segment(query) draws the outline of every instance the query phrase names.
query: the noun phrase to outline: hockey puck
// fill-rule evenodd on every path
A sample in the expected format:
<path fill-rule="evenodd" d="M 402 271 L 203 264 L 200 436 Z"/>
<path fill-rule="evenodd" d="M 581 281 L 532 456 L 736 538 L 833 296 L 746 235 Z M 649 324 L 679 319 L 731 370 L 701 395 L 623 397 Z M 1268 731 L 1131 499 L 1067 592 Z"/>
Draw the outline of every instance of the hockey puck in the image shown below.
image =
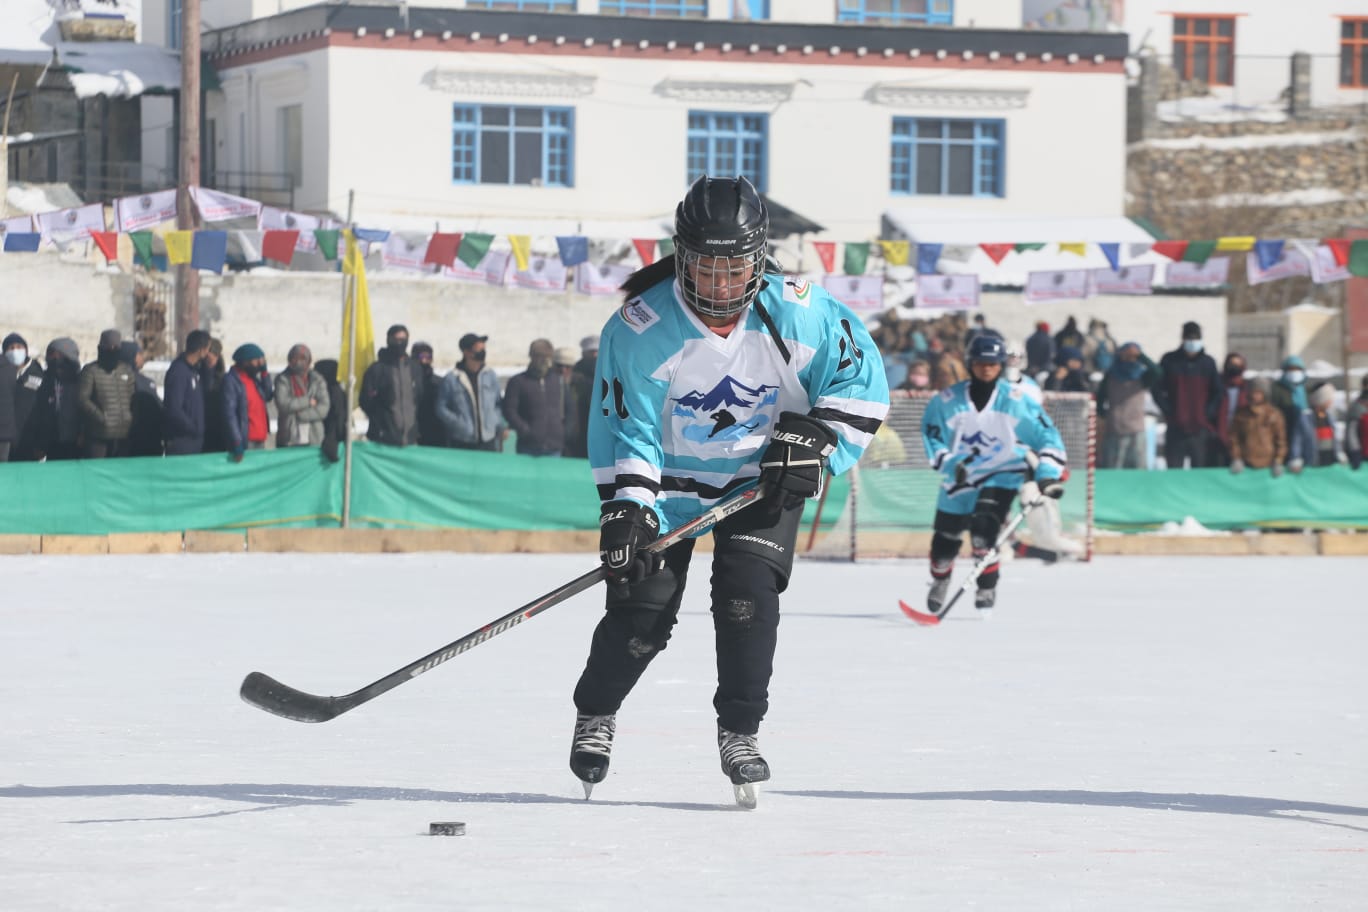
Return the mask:
<path fill-rule="evenodd" d="M 429 835 L 452 836 L 459 836 L 465 834 L 465 822 L 431 822 L 429 826 Z"/>

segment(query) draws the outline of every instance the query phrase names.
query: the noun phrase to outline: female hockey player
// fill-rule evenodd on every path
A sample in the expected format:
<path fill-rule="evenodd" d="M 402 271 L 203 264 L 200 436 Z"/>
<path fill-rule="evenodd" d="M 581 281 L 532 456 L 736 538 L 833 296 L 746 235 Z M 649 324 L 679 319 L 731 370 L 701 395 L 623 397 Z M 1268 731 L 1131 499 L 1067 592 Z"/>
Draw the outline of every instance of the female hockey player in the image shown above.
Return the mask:
<path fill-rule="evenodd" d="M 765 713 L 779 618 L 779 596 L 788 585 L 803 500 L 820 492 L 825 466 L 839 474 L 854 465 L 889 410 L 886 377 L 878 353 L 859 318 L 823 290 L 798 279 L 763 273 L 769 217 L 763 201 L 748 180 L 700 178 L 694 183 L 676 210 L 675 254 L 636 272 L 624 284 L 626 302 L 603 328 L 596 371 L 599 396 L 589 427 L 589 457 L 602 502 L 600 554 L 610 577 L 605 614 L 593 633 L 588 660 L 574 692 L 577 716 L 569 765 L 588 793 L 606 776 L 618 709 L 652 659 L 666 647 L 679 610 L 695 541 L 687 537 L 658 554 L 643 550 L 661 534 L 700 515 L 720 500 L 759 481 L 769 492 L 757 508 L 736 513 L 715 527 L 711 590 L 718 674 L 714 703 L 721 763 L 742 801 L 753 800 L 753 784 L 771 775 L 755 739 Z"/>
<path fill-rule="evenodd" d="M 930 466 L 944 475 L 934 521 L 930 560 L 932 583 L 927 600 L 928 611 L 938 615 L 946 599 L 955 557 L 960 549 L 963 532 L 968 528 L 975 558 L 985 556 L 994 545 L 1018 489 L 1026 479 L 1025 450 L 1033 450 L 1040 461 L 1034 473 L 1042 495 L 1058 499 L 1063 493 L 1064 448 L 1058 431 L 1037 400 L 1000 377 L 1008 355 L 1002 337 L 985 333 L 974 338 L 968 353 L 971 378 L 945 389 L 930 400 L 923 418 L 922 436 Z M 995 602 L 999 565 L 992 563 L 979 575 L 975 603 L 980 610 L 990 610 Z"/>

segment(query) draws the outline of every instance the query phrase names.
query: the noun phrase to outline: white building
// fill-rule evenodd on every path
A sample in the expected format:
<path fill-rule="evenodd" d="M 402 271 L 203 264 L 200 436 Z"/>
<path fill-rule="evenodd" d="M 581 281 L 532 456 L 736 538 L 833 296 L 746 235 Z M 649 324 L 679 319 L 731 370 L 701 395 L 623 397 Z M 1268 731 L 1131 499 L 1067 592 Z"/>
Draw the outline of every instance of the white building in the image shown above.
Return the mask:
<path fill-rule="evenodd" d="M 881 212 L 911 205 L 997 215 L 1048 211 L 1063 216 L 1117 216 L 1123 212 L 1126 36 L 1023 31 L 1020 2 L 821 0 L 496 0 L 406 5 L 308 5 L 287 0 L 203 0 L 204 50 L 223 87 L 207 96 L 205 170 L 223 189 L 251 191 L 253 175 L 287 174 L 293 210 L 343 214 L 354 189 L 358 216 L 380 227 L 473 228 L 483 219 L 560 219 L 585 225 L 648 219 L 670 213 L 690 179 L 701 173 L 746 173 L 768 195 L 826 227 L 826 236 L 847 241 L 877 236 Z M 175 19 L 164 0 L 144 0 L 143 34 L 155 42 Z"/>

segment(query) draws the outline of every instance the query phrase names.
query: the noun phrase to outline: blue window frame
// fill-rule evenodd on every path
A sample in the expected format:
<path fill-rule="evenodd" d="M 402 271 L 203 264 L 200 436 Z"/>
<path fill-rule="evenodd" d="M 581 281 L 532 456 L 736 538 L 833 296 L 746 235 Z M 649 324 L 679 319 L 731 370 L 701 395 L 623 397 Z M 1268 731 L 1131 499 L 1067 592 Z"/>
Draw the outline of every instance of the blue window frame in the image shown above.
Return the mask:
<path fill-rule="evenodd" d="M 954 0 L 838 0 L 838 22 L 895 25 L 953 25 Z"/>
<path fill-rule="evenodd" d="M 600 14 L 649 17 L 705 18 L 707 13 L 707 0 L 600 0 Z"/>
<path fill-rule="evenodd" d="M 574 185 L 573 162 L 574 114 L 572 108 L 454 104 L 453 111 L 452 179 L 454 183 L 513 184 L 569 187 Z"/>
<path fill-rule="evenodd" d="M 731 0 L 730 18 L 734 19 L 758 21 L 768 20 L 770 15 L 770 0 Z"/>
<path fill-rule="evenodd" d="M 181 47 L 182 18 L 183 0 L 168 0 L 168 29 L 166 46 L 171 49 L 177 49 Z"/>
<path fill-rule="evenodd" d="M 768 115 L 715 112 L 691 111 L 688 115 L 687 146 L 687 183 L 704 174 L 714 177 L 744 175 L 762 192 L 767 189 L 767 149 Z"/>
<path fill-rule="evenodd" d="M 1004 197 L 1005 143 L 1005 122 L 1001 120 L 899 118 L 893 120 L 891 150 L 890 189 L 893 194 L 920 195 Z"/>
<path fill-rule="evenodd" d="M 476 9 L 514 11 L 557 12 L 574 13 L 577 9 L 577 0 L 466 0 L 466 7 Z"/>

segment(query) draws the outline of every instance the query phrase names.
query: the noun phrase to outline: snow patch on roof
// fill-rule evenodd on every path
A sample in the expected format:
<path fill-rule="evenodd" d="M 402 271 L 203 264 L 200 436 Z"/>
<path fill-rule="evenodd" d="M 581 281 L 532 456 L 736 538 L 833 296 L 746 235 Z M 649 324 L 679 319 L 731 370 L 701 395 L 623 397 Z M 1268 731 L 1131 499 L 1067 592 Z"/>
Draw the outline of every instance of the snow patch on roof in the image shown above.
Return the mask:
<path fill-rule="evenodd" d="M 1214 151 L 1301 146 L 1316 146 L 1331 143 L 1350 143 L 1363 140 L 1366 136 L 1361 130 L 1308 132 L 1222 137 L 1211 137 L 1199 136 L 1165 139 L 1152 139 L 1135 142 L 1128 147 L 1133 150 L 1144 149 L 1166 150 L 1203 149 Z"/>

